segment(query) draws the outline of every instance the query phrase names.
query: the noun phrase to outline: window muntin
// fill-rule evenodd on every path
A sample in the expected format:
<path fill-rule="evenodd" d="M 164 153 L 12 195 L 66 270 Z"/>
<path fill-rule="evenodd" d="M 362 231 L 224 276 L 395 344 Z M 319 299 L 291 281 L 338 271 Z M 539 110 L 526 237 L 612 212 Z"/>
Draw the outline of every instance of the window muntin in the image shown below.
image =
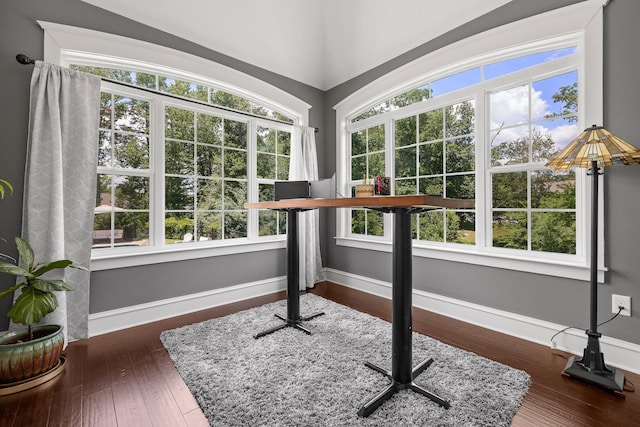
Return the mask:
<path fill-rule="evenodd" d="M 267 124 L 264 120 L 210 107 L 175 101 L 159 93 L 134 95 L 137 89 L 107 89 L 103 88 L 101 99 L 101 118 L 96 206 L 93 247 L 103 252 L 107 248 L 118 249 L 147 247 L 151 248 L 199 246 L 238 240 L 271 238 L 286 234 L 286 216 L 278 212 L 258 211 L 254 217 L 243 207 L 253 193 L 257 200 L 273 200 L 274 180 L 288 180 L 291 137 L 291 126 L 284 123 Z M 179 80 L 165 80 L 167 91 L 183 94 L 193 91 L 203 93 L 199 88 Z M 151 81 L 148 74 L 126 72 L 121 80 Z M 265 107 L 261 116 L 268 117 L 276 111 Z M 251 169 L 251 157 L 256 158 L 256 169 Z M 119 75 L 115 69 L 109 75 Z M 154 193 L 151 188 L 161 189 Z"/>
<path fill-rule="evenodd" d="M 399 107 L 388 100 L 375 105 L 368 113 L 360 113 L 347 120 L 347 129 L 375 122 L 389 125 L 387 151 L 391 151 L 391 172 L 395 194 L 428 194 L 459 198 L 475 198 L 477 210 L 440 209 L 413 216 L 413 238 L 427 245 L 464 245 L 501 251 L 516 249 L 543 255 L 547 252 L 574 255 L 578 252 L 576 194 L 576 178 L 574 174 L 554 174 L 544 168 L 544 163 L 578 133 L 578 84 L 577 47 L 569 46 L 526 55 L 500 62 L 499 67 L 491 68 L 493 63 L 485 64 L 432 80 L 404 93 L 409 101 Z M 353 137 L 363 130 L 349 132 L 352 148 L 350 159 L 350 184 L 355 180 L 354 171 L 366 170 L 365 154 L 353 150 Z M 351 210 L 349 236 L 367 236 L 365 214 Z M 508 84 L 510 74 L 523 83 Z M 486 69 L 492 70 L 491 81 L 487 81 Z M 549 224 L 553 224 L 554 233 L 548 233 Z M 384 227 L 378 234 L 384 236 Z"/>

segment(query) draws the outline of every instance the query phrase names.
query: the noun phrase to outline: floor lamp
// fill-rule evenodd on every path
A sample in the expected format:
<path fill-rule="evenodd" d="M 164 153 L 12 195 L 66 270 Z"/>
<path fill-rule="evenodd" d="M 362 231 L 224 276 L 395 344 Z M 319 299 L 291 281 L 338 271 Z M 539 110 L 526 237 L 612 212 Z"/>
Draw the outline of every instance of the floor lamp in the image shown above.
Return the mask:
<path fill-rule="evenodd" d="M 586 333 L 589 338 L 581 360 L 575 357 L 570 358 L 563 372 L 565 374 L 616 392 L 622 392 L 624 384 L 624 375 L 621 371 L 614 368 L 610 368 L 605 365 L 603 354 L 600 350 L 599 339 L 601 335 L 597 330 L 597 275 L 598 223 L 598 175 L 603 174 L 602 167 L 620 164 L 640 164 L 640 150 L 620 139 L 600 126 L 593 125 L 585 130 L 572 141 L 569 145 L 545 165 L 550 168 L 557 170 L 568 170 L 573 167 L 588 168 L 588 173 L 592 178 L 591 252 L 590 277 L 590 325 Z"/>

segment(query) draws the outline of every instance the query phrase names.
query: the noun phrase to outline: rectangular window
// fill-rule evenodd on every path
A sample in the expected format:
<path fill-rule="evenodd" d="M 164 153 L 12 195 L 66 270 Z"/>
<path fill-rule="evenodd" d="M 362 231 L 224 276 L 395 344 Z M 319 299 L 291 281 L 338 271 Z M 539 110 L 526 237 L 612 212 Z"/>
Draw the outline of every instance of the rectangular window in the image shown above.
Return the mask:
<path fill-rule="evenodd" d="M 567 145 L 573 137 L 579 133 L 577 124 L 578 74 L 574 71 L 489 93 L 489 111 L 491 151 L 489 171 L 491 179 L 491 243 L 493 247 L 571 254 L 576 254 L 576 181 L 574 172 L 561 173 L 548 170 L 543 165 Z"/>
<path fill-rule="evenodd" d="M 423 194 L 460 199 L 474 199 L 476 194 L 475 181 L 475 165 L 476 149 L 474 125 L 475 121 L 475 109 L 473 99 L 424 112 L 412 116 L 395 120 L 395 195 Z M 437 242 L 475 244 L 475 210 L 464 210 L 442 209 L 415 215 L 412 233 L 415 239 Z"/>
<path fill-rule="evenodd" d="M 275 181 L 288 180 L 289 173 L 291 142 L 291 132 L 258 125 L 257 132 L 257 173 L 259 201 L 273 201 L 275 193 L 274 186 Z M 272 210 L 258 210 L 258 236 L 266 236 L 286 234 L 286 213 Z"/>
<path fill-rule="evenodd" d="M 103 248 L 127 245 L 144 246 L 149 245 L 150 229 L 150 182 L 151 178 L 150 159 L 150 100 L 102 92 L 101 96 L 97 186 L 94 219 L 93 246 Z"/>
<path fill-rule="evenodd" d="M 373 184 L 375 178 L 386 176 L 385 171 L 385 125 L 377 125 L 351 133 L 351 178 L 350 183 L 351 195 L 355 197 L 355 185 L 366 183 Z M 384 236 L 384 221 L 382 212 L 360 209 L 351 209 L 351 234 L 378 236 Z"/>

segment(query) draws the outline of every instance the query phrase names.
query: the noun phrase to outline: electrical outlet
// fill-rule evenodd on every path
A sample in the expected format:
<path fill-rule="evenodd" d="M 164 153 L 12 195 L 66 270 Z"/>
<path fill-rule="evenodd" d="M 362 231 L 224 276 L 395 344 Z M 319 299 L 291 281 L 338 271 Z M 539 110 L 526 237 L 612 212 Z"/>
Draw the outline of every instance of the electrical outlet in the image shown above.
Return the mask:
<path fill-rule="evenodd" d="M 612 297 L 612 313 L 618 313 L 620 307 L 624 307 L 620 314 L 624 316 L 631 316 L 631 296 L 624 296 L 613 294 Z"/>

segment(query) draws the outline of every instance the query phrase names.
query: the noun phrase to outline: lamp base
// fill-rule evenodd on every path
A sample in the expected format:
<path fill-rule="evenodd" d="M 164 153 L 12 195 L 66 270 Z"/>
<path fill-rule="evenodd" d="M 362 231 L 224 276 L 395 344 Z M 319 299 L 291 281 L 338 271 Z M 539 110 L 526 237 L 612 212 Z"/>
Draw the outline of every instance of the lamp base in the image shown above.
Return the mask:
<path fill-rule="evenodd" d="M 588 339 L 588 344 L 584 351 L 582 359 L 577 359 L 575 356 L 570 358 L 562 374 L 564 374 L 618 393 L 622 393 L 624 384 L 624 374 L 621 370 L 607 367 L 604 362 L 604 358 L 603 354 L 600 350 L 599 341 L 600 334 L 596 332 L 587 331 Z"/>

